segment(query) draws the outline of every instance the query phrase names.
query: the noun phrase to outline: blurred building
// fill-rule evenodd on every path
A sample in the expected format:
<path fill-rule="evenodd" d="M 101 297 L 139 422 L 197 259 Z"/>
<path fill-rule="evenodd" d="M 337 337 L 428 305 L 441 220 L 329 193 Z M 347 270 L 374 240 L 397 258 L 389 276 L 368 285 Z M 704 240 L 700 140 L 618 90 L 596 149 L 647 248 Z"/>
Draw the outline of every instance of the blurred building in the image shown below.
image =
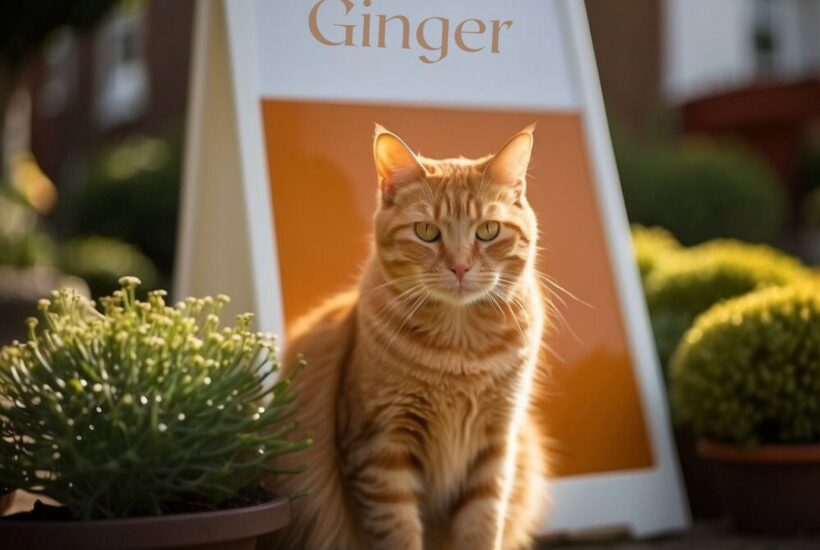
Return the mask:
<path fill-rule="evenodd" d="M 742 138 L 770 161 L 786 182 L 795 185 L 800 154 L 819 131 L 820 91 L 820 0 L 618 0 L 586 0 L 586 4 L 606 104 L 614 129 L 643 138 L 676 119 L 684 132 Z M 156 1 L 138 2 L 139 9 L 117 10 L 91 35 L 58 34 L 30 69 L 26 79 L 32 100 L 31 146 L 43 170 L 58 183 L 82 171 L 89 153 L 134 132 L 158 135 L 180 127 L 186 109 L 194 0 Z"/>
<path fill-rule="evenodd" d="M 806 150 L 820 148 L 820 0 L 636 0 L 628 3 L 605 0 L 586 0 L 590 24 L 607 109 L 614 129 L 626 131 L 638 138 L 648 139 L 660 124 L 676 119 L 683 133 L 704 134 L 743 141 L 771 163 L 794 196 L 801 191 L 801 159 Z"/>
<path fill-rule="evenodd" d="M 24 81 L 29 92 L 31 115 L 31 148 L 43 170 L 57 183 L 73 179 L 84 170 L 88 157 L 102 146 L 115 143 L 130 134 L 162 135 L 181 130 L 186 110 L 190 64 L 194 0 L 175 0 L 171 1 L 151 1 L 129 4 L 109 15 L 92 33 L 77 36 L 67 30 L 58 32 L 28 70 Z"/>
<path fill-rule="evenodd" d="M 816 132 L 820 122 L 820 0 L 725 0 L 718 2 L 703 0 L 666 0 L 663 89 L 667 98 L 681 106 L 682 129 L 686 132 L 741 138 L 770 162 L 794 197 L 799 195 L 806 186 L 801 173 L 803 155 L 808 148 L 818 146 Z"/>
<path fill-rule="evenodd" d="M 663 38 L 661 45 L 663 54 L 662 84 L 665 97 L 677 105 L 712 94 L 756 85 L 762 82 L 791 82 L 817 76 L 820 66 L 820 1 L 813 0 L 664 0 L 662 14 Z"/>

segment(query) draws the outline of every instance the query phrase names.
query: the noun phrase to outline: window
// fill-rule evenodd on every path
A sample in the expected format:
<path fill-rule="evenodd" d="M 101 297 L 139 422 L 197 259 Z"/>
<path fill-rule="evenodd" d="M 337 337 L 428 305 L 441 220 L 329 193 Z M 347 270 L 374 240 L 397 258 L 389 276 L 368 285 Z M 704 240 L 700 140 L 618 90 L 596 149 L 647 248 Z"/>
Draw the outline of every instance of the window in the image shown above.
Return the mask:
<path fill-rule="evenodd" d="M 42 87 L 38 100 L 38 106 L 42 116 L 51 117 L 59 115 L 75 97 L 77 86 L 77 76 L 78 62 L 75 38 L 70 29 L 66 28 L 58 31 L 45 49 L 44 56 L 45 82 Z"/>
<path fill-rule="evenodd" d="M 756 0 L 754 5 L 752 41 L 756 72 L 759 76 L 766 77 L 771 76 L 774 71 L 776 52 L 779 45 L 773 4 L 771 0 Z"/>
<path fill-rule="evenodd" d="M 96 43 L 97 85 L 97 95 L 95 106 L 97 121 L 102 128 L 110 127 L 130 122 L 140 117 L 147 107 L 149 96 L 149 82 L 145 52 L 145 24 L 144 9 L 121 9 L 103 26 Z"/>

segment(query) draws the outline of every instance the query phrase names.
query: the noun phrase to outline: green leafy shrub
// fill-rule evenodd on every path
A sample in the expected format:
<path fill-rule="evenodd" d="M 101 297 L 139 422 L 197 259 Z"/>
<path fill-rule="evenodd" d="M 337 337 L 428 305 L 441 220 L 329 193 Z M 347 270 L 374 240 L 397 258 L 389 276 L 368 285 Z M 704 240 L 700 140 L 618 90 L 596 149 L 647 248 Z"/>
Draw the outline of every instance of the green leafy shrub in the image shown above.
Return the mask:
<path fill-rule="evenodd" d="M 800 205 L 802 221 L 806 226 L 814 228 L 820 228 L 820 187 L 819 187 L 805 194 L 802 199 Z"/>
<path fill-rule="evenodd" d="M 54 244 L 48 235 L 38 229 L 38 215 L 28 206 L 0 193 L 0 265 L 6 265 L 18 268 L 30 267 L 36 265 L 47 265 L 53 262 Z"/>
<path fill-rule="evenodd" d="M 680 244 L 670 232 L 660 227 L 645 227 L 634 223 L 631 227 L 632 243 L 636 261 L 643 281 L 647 276 L 662 259 L 671 252 L 677 252 L 680 248 Z"/>
<path fill-rule="evenodd" d="M 718 302 L 767 286 L 779 286 L 791 283 L 807 277 L 810 273 L 798 260 L 765 245 L 754 245 L 728 240 L 716 240 L 668 255 L 645 278 L 645 289 L 658 351 L 662 364 L 666 365 L 685 331 L 690 327 L 696 316 Z"/>
<path fill-rule="evenodd" d="M 649 226 L 660 226 L 669 230 L 686 246 L 717 238 L 734 238 L 751 242 L 774 243 L 782 236 L 787 204 L 785 195 L 771 169 L 753 156 L 740 149 L 706 143 L 687 142 L 676 148 L 663 148 L 647 151 L 626 143 L 618 144 L 617 159 L 626 207 L 631 222 Z"/>
<path fill-rule="evenodd" d="M 672 399 L 677 418 L 701 436 L 743 445 L 766 443 L 820 442 L 820 285 L 809 282 L 758 291 L 715 306 L 699 317 L 684 339 L 674 358 L 671 369 Z"/>
<path fill-rule="evenodd" d="M 801 191 L 805 193 L 820 188 L 820 142 L 810 147 L 805 151 L 802 161 L 801 174 L 800 177 L 803 183 Z"/>
<path fill-rule="evenodd" d="M 119 240 L 101 237 L 86 237 L 72 240 L 61 246 L 58 257 L 60 267 L 64 272 L 80 277 L 86 281 L 93 296 L 103 296 L 111 293 L 119 287 L 119 279 L 128 273 L 138 277 L 148 289 L 156 288 L 159 283 L 158 272 L 153 263 L 135 247 Z"/>
<path fill-rule="evenodd" d="M 227 298 L 189 299 L 171 308 L 165 304 L 162 291 L 152 291 L 146 303 L 135 299 L 136 279 L 126 277 L 121 290 L 101 300 L 102 312 L 71 290 L 55 292 L 55 302 L 41 301 L 44 328 L 31 318 L 29 341 L 2 348 L 0 357 L 0 494 L 13 488 L 42 493 L 61 502 L 79 519 L 150 515 L 176 510 L 180 502 L 206 509 L 219 506 L 246 489 L 260 486 L 264 475 L 279 471 L 272 460 L 278 455 L 302 450 L 309 442 L 291 440 L 294 394 L 288 380 L 272 381 L 278 366 L 272 337 L 249 330 L 251 315 L 239 315 L 236 326 L 220 327 L 219 313 Z"/>
<path fill-rule="evenodd" d="M 99 235 L 118 239 L 133 244 L 143 253 L 165 274 L 172 273 L 175 248 L 183 146 L 180 139 L 162 140 L 136 136 L 103 153 L 92 164 L 89 176 L 69 194 L 60 206 L 62 218 L 68 235 Z"/>

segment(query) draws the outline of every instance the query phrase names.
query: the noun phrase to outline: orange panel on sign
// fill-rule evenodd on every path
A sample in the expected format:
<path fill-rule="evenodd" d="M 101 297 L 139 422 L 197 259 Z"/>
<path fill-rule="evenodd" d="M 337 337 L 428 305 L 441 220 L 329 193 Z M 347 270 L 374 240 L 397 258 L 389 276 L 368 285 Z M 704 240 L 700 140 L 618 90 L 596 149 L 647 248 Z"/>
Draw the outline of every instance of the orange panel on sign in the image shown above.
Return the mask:
<path fill-rule="evenodd" d="M 585 144 L 582 119 L 577 113 L 493 111 L 262 100 L 262 107 L 286 322 L 291 322 L 332 294 L 354 285 L 369 248 L 370 220 L 375 207 L 376 180 L 372 157 L 372 135 L 376 121 L 400 135 L 411 147 L 432 158 L 483 156 L 498 149 L 507 138 L 534 121 L 538 125 L 528 185 L 528 197 L 538 216 L 541 233 L 540 269 L 578 299 L 556 289 L 556 303 L 563 319 L 557 319 L 548 343 L 552 355 L 550 395 L 541 406 L 550 433 L 554 473 L 560 476 L 652 468 L 653 459 L 628 346 Z"/>

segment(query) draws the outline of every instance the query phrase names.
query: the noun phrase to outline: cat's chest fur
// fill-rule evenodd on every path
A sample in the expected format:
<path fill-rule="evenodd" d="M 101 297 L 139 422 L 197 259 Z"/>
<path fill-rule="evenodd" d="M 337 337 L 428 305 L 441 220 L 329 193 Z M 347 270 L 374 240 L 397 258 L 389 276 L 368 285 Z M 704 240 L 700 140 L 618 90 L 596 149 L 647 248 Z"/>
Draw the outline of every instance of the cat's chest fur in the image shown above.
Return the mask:
<path fill-rule="evenodd" d="M 474 347 L 451 346 L 434 339 L 425 342 L 423 337 L 411 347 L 399 339 L 388 346 L 380 346 L 376 327 L 366 327 L 361 331 L 349 364 L 342 409 L 345 452 L 356 452 L 355 446 L 373 429 L 388 438 L 398 435 L 401 447 L 409 450 L 418 461 L 419 490 L 422 510 L 433 518 L 446 516 L 448 508 L 462 490 L 472 462 L 493 437 L 504 431 L 510 420 L 522 366 L 534 349 L 517 328 L 506 333 L 501 326 L 496 332 L 477 338 Z"/>
<path fill-rule="evenodd" d="M 512 383 L 513 376 L 494 387 L 490 385 L 479 388 L 440 388 L 431 401 L 430 420 L 430 429 L 422 449 L 424 468 L 422 474 L 424 489 L 423 508 L 433 517 L 447 515 L 447 509 L 464 487 L 471 465 L 493 437 L 500 432 L 504 432 L 512 411 L 509 396 L 512 389 L 505 387 Z"/>

